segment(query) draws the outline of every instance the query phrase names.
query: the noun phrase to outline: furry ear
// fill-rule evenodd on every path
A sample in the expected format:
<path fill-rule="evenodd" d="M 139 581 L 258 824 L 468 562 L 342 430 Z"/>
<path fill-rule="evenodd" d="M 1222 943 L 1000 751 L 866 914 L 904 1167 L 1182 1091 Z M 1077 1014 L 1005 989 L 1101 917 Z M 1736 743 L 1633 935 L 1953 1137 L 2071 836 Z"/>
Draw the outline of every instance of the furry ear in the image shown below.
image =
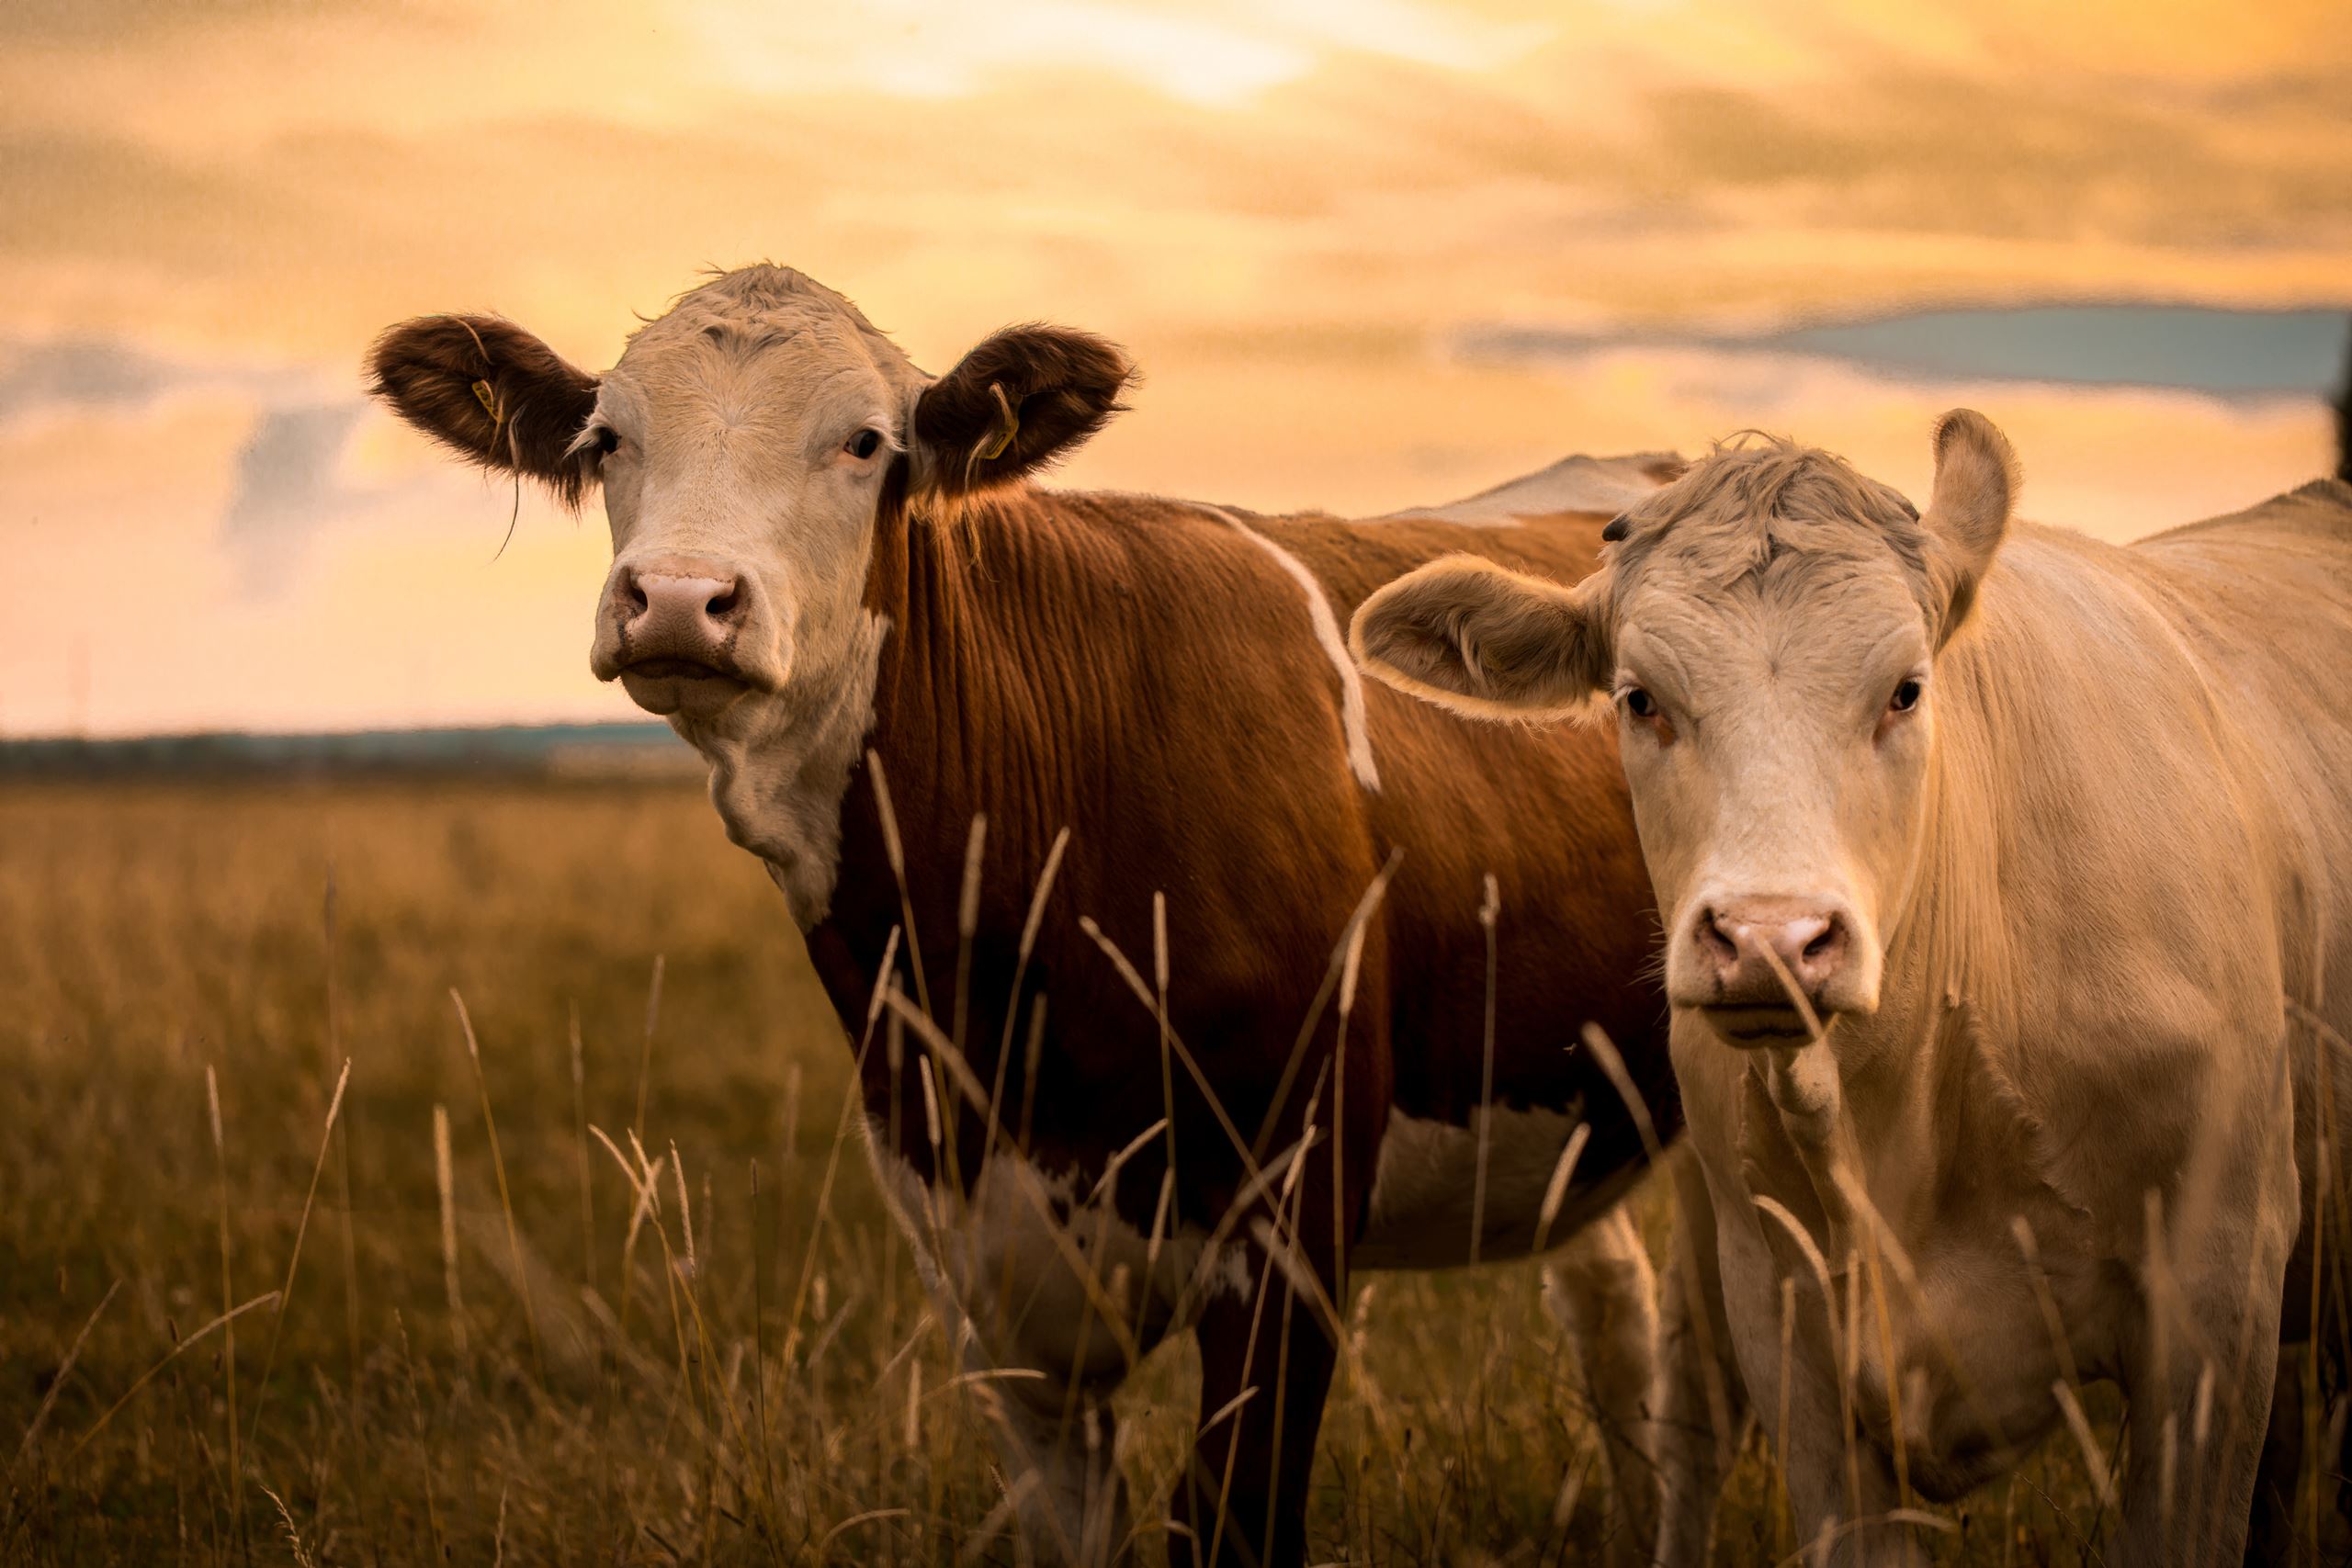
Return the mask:
<path fill-rule="evenodd" d="M 1577 708 L 1610 679 L 1612 656 L 1601 612 L 1606 573 L 1597 573 L 1575 590 L 1511 571 L 1476 556 L 1454 555 L 1430 562 L 1378 590 L 1359 607 L 1351 626 L 1351 647 L 1363 667 L 1391 685 L 1461 713 L 1486 717 L 1555 717 Z"/>
<path fill-rule="evenodd" d="M 595 453 L 571 450 L 595 405 L 599 379 L 562 360 L 538 338 L 500 317 L 438 316 L 413 319 L 386 330 L 371 349 L 367 365 L 370 390 L 410 423 L 467 459 L 488 468 L 515 473 L 545 484 L 566 504 L 575 506 L 595 479 Z"/>
<path fill-rule="evenodd" d="M 915 488 L 948 498 L 1007 483 L 1046 465 L 1088 438 L 1125 406 L 1119 400 L 1136 377 L 1132 364 L 1118 346 L 1090 333 L 1043 324 L 1007 327 L 985 340 L 919 396 L 910 423 Z"/>
<path fill-rule="evenodd" d="M 1920 522 L 1931 543 L 1931 564 L 1944 604 L 1938 641 L 1947 640 L 1964 622 L 1973 604 L 1975 592 L 2005 537 L 2022 480 L 2018 459 L 2008 441 L 1988 419 L 1973 410 L 1957 409 L 1939 419 L 1934 436 L 1936 465 L 1931 499 Z"/>

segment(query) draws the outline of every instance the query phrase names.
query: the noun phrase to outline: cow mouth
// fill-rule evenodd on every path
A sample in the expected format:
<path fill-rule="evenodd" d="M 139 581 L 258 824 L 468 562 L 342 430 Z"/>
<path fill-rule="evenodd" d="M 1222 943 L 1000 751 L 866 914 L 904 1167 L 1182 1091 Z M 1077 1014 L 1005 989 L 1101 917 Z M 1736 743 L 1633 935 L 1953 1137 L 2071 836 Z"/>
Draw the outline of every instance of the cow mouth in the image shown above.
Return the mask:
<path fill-rule="evenodd" d="M 1804 1013 L 1792 1003 L 1713 1003 L 1698 1009 L 1712 1030 L 1727 1043 L 1739 1048 L 1787 1047 L 1809 1043 L 1815 1034 Z"/>
<path fill-rule="evenodd" d="M 658 717 L 712 716 L 731 707 L 741 698 L 763 687 L 732 664 L 723 666 L 694 659 L 669 655 L 633 660 L 612 671 L 639 707 Z"/>
<path fill-rule="evenodd" d="M 639 660 L 620 667 L 616 673 L 624 679 L 633 677 L 648 680 L 721 682 L 740 686 L 747 684 L 741 673 L 730 668 L 724 668 L 695 660 L 674 657 L 658 657 Z"/>

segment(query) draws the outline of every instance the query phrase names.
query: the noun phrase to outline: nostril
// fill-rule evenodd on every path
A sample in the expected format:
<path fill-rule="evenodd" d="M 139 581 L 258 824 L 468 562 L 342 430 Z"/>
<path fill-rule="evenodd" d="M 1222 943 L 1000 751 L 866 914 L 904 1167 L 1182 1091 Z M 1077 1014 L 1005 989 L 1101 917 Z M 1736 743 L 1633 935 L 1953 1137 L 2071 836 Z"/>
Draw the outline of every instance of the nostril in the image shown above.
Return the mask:
<path fill-rule="evenodd" d="M 714 619 L 725 620 L 737 609 L 740 600 L 740 581 L 731 583 L 722 592 L 710 598 L 706 606 L 706 613 Z"/>
<path fill-rule="evenodd" d="M 1833 920 L 1803 949 L 1803 955 L 1809 960 L 1817 960 L 1826 956 L 1835 949 L 1842 936 L 1842 927 Z"/>
<path fill-rule="evenodd" d="M 632 573 L 626 581 L 626 595 L 632 615 L 643 615 L 650 607 L 650 601 L 641 583 Z"/>
<path fill-rule="evenodd" d="M 1719 962 L 1730 964 L 1737 962 L 1739 957 L 1737 945 L 1721 923 L 1720 916 L 1712 909 L 1702 912 L 1697 923 L 1696 931 L 1700 946 Z"/>

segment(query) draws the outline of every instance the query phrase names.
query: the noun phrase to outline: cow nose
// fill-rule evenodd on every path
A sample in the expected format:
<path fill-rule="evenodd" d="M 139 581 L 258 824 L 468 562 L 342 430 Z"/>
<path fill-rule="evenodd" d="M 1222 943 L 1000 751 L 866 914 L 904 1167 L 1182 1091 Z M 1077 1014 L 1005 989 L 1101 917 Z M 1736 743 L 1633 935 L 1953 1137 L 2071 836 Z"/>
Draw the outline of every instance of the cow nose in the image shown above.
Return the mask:
<path fill-rule="evenodd" d="M 1776 964 L 1812 1001 L 1846 965 L 1852 949 L 1851 922 L 1842 908 L 1827 901 L 1776 898 L 1724 901 L 1701 912 L 1695 927 L 1696 941 L 1725 999 L 1786 1005 L 1788 987 L 1775 969 Z"/>
<path fill-rule="evenodd" d="M 663 558 L 639 562 L 623 570 L 615 585 L 614 608 L 626 644 L 635 658 L 716 659 L 744 619 L 747 597 L 740 574 L 716 562 L 695 558 Z"/>

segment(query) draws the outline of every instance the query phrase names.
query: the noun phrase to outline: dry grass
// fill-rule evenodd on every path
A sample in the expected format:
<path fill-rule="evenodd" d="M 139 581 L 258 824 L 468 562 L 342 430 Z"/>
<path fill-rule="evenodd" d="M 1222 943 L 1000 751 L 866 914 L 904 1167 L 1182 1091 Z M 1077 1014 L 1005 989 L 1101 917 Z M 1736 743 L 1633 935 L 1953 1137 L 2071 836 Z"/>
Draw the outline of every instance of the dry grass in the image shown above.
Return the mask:
<path fill-rule="evenodd" d="M 842 1160 L 826 1216 L 817 1200 L 838 1126 L 849 1057 L 775 895 L 691 788 L 394 784 L 23 787 L 0 795 L 0 1050 L 8 1068 L 0 1154 L 0 1563 L 820 1562 L 1012 1561 L 989 1438 L 856 1156 Z M 1557 1332 L 1540 1309 L 1531 1268 L 1379 1280 L 1348 1306 L 1397 1440 L 1368 1419 L 1366 1392 L 1342 1381 L 1318 1458 L 1309 1537 L 1318 1556 L 1361 1563 L 1596 1562 L 1608 1504 Z M 2052 1444 L 2011 1485 L 1973 1501 L 1939 1553 L 1969 1564 L 2094 1562 L 2112 1529 L 2076 1455 Z M 1122 1454 L 1146 1518 L 1164 1497 L 1192 1422 L 1191 1352 L 1175 1346 L 1146 1363 L 1123 1399 Z M 1724 1505 L 1720 1562 L 1770 1562 L 1776 1532 L 1770 1463 L 1752 1446 Z M 2092 1401 L 2091 1420 L 2111 1451 L 2113 1404 Z"/>

